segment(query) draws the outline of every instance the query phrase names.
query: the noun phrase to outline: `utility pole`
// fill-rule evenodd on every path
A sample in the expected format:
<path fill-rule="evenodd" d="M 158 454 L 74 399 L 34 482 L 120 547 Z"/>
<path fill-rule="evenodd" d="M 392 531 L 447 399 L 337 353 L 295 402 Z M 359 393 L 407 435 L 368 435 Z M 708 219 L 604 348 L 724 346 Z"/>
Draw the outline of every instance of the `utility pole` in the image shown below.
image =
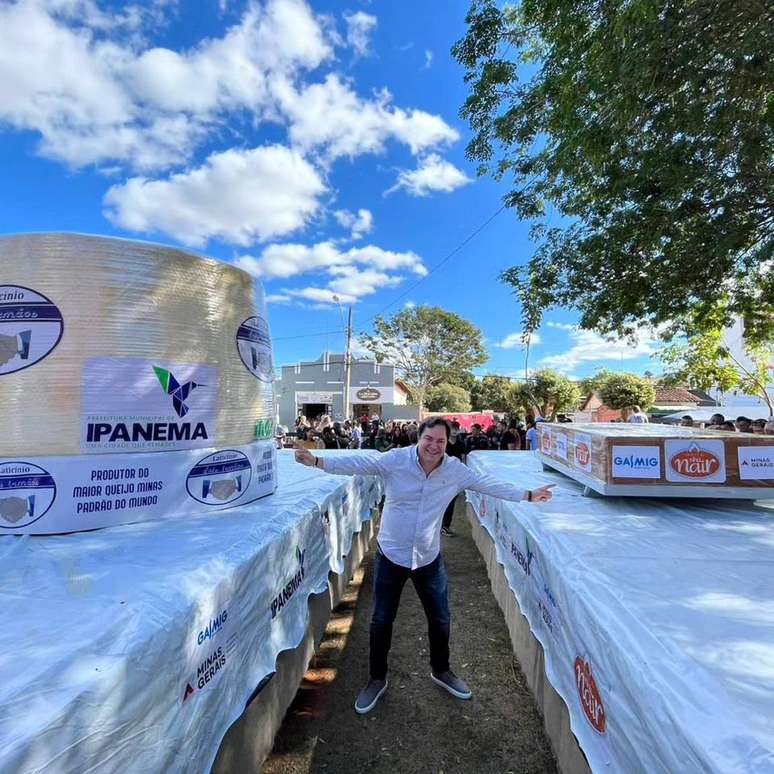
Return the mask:
<path fill-rule="evenodd" d="M 344 420 L 350 419 L 351 377 L 351 349 L 352 327 L 352 307 L 348 307 L 348 316 L 346 334 L 345 371 L 344 400 Z"/>

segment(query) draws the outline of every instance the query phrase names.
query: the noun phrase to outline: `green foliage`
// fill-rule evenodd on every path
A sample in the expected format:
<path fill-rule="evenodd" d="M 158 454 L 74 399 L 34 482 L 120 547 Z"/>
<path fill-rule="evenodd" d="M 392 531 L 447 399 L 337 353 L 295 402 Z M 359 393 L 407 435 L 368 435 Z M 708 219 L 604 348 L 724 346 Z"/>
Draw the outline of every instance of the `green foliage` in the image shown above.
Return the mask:
<path fill-rule="evenodd" d="M 518 401 L 525 412 L 534 414 L 536 409 L 545 419 L 555 419 L 557 413 L 576 410 L 581 399 L 581 392 L 577 385 L 562 375 L 550 369 L 543 369 L 536 372 L 523 384 L 518 385 L 515 391 L 518 396 Z"/>
<path fill-rule="evenodd" d="M 484 363 L 488 356 L 484 347 L 481 331 L 474 325 L 455 314 L 434 306 L 421 306 L 402 310 L 389 319 L 377 316 L 374 322 L 374 335 L 363 334 L 359 341 L 380 361 L 388 361 L 395 364 L 398 374 L 410 390 L 413 403 L 422 409 L 425 405 L 428 389 L 444 382 L 450 383 L 471 369 Z"/>
<path fill-rule="evenodd" d="M 582 380 L 581 385 L 581 390 L 585 398 L 592 393 L 600 391 L 608 379 L 615 374 L 614 372 L 606 368 L 601 368 L 593 375 Z"/>
<path fill-rule="evenodd" d="M 629 373 L 611 373 L 603 382 L 598 390 L 603 403 L 613 409 L 625 409 L 635 405 L 640 406 L 644 412 L 655 402 L 656 394 L 654 386 L 648 379 Z"/>
<path fill-rule="evenodd" d="M 522 304 L 525 331 L 536 331 L 545 310 L 553 305 L 571 306 L 581 313 L 580 326 L 603 333 L 629 334 L 638 323 L 674 323 L 695 309 L 710 309 L 725 298 L 724 324 L 737 314 L 745 320 L 748 340 L 759 343 L 774 338 L 774 274 L 769 265 L 774 248 L 774 7 L 761 0 L 717 3 L 710 0 L 631 0 L 622 3 L 593 0 L 526 0 L 499 8 L 498 0 L 473 0 L 467 18 L 468 32 L 451 50 L 465 70 L 470 93 L 461 112 L 476 133 L 467 148 L 469 158 L 480 163 L 480 172 L 511 180 L 513 189 L 504 200 L 521 218 L 536 219 L 550 213 L 553 226 L 538 221 L 532 231 L 539 244 L 529 263 L 506 270 L 501 277 L 516 290 Z"/>
<path fill-rule="evenodd" d="M 477 384 L 477 380 L 474 374 L 469 371 L 464 371 L 454 374 L 450 374 L 446 380 L 447 384 L 451 384 L 464 388 L 467 392 L 471 393 Z"/>
<path fill-rule="evenodd" d="M 442 383 L 432 387 L 427 392 L 426 403 L 427 409 L 434 412 L 467 412 L 471 410 L 470 394 L 464 388 L 447 383 Z"/>
<path fill-rule="evenodd" d="M 512 391 L 513 381 L 507 377 L 495 375 L 487 375 L 476 381 L 471 391 L 471 401 L 473 409 L 477 411 L 490 410 L 497 412 L 505 412 L 509 410 L 513 397 Z"/>

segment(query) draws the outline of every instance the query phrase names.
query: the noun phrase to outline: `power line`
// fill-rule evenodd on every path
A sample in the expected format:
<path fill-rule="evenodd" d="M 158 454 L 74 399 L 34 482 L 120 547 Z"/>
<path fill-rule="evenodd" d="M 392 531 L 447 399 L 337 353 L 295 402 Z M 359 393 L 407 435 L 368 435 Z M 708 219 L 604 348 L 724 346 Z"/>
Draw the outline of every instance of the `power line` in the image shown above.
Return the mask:
<path fill-rule="evenodd" d="M 489 225 L 506 207 L 503 205 L 450 252 L 439 262 L 424 276 L 406 289 L 378 312 L 371 317 L 368 321 L 372 321 L 378 316 L 395 304 L 399 300 L 407 295 L 465 247 L 471 241 Z"/>

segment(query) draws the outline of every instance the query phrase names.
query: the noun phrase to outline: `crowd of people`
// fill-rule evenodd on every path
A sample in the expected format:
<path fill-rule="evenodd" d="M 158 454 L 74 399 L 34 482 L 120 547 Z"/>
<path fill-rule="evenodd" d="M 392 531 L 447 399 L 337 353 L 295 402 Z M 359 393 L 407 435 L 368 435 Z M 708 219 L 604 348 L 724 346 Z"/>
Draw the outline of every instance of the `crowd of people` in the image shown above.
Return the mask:
<path fill-rule="evenodd" d="M 416 420 L 389 420 L 385 422 L 377 415 L 363 416 L 356 420 L 334 421 L 330 415 L 319 415 L 311 420 L 302 414 L 296 420 L 293 432 L 288 434 L 282 433 L 288 446 L 299 440 L 316 449 L 373 449 L 383 452 L 416 444 L 419 424 Z M 469 431 L 457 421 L 450 421 L 452 430 L 446 453 L 463 461 L 469 452 L 479 450 L 529 450 L 537 448 L 536 420 L 530 416 L 525 421 L 519 418 L 494 422 L 485 429 L 481 424 L 473 424 Z M 562 415 L 557 421 L 571 421 Z"/>
<path fill-rule="evenodd" d="M 774 435 L 774 416 L 767 419 L 751 419 L 745 416 L 739 416 L 734 420 L 726 419 L 722 413 L 714 413 L 707 423 L 694 420 L 690 415 L 684 415 L 680 421 L 681 426 L 729 432 L 737 432 L 757 434 Z"/>

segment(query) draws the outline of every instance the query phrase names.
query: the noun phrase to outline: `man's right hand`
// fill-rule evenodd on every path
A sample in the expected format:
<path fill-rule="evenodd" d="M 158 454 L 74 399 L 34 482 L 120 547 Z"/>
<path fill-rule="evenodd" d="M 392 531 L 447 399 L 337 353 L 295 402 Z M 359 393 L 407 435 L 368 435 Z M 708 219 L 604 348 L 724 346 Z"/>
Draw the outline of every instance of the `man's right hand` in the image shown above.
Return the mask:
<path fill-rule="evenodd" d="M 295 461 L 305 466 L 314 467 L 317 459 L 308 449 L 302 446 L 300 442 L 296 442 L 295 447 Z"/>

